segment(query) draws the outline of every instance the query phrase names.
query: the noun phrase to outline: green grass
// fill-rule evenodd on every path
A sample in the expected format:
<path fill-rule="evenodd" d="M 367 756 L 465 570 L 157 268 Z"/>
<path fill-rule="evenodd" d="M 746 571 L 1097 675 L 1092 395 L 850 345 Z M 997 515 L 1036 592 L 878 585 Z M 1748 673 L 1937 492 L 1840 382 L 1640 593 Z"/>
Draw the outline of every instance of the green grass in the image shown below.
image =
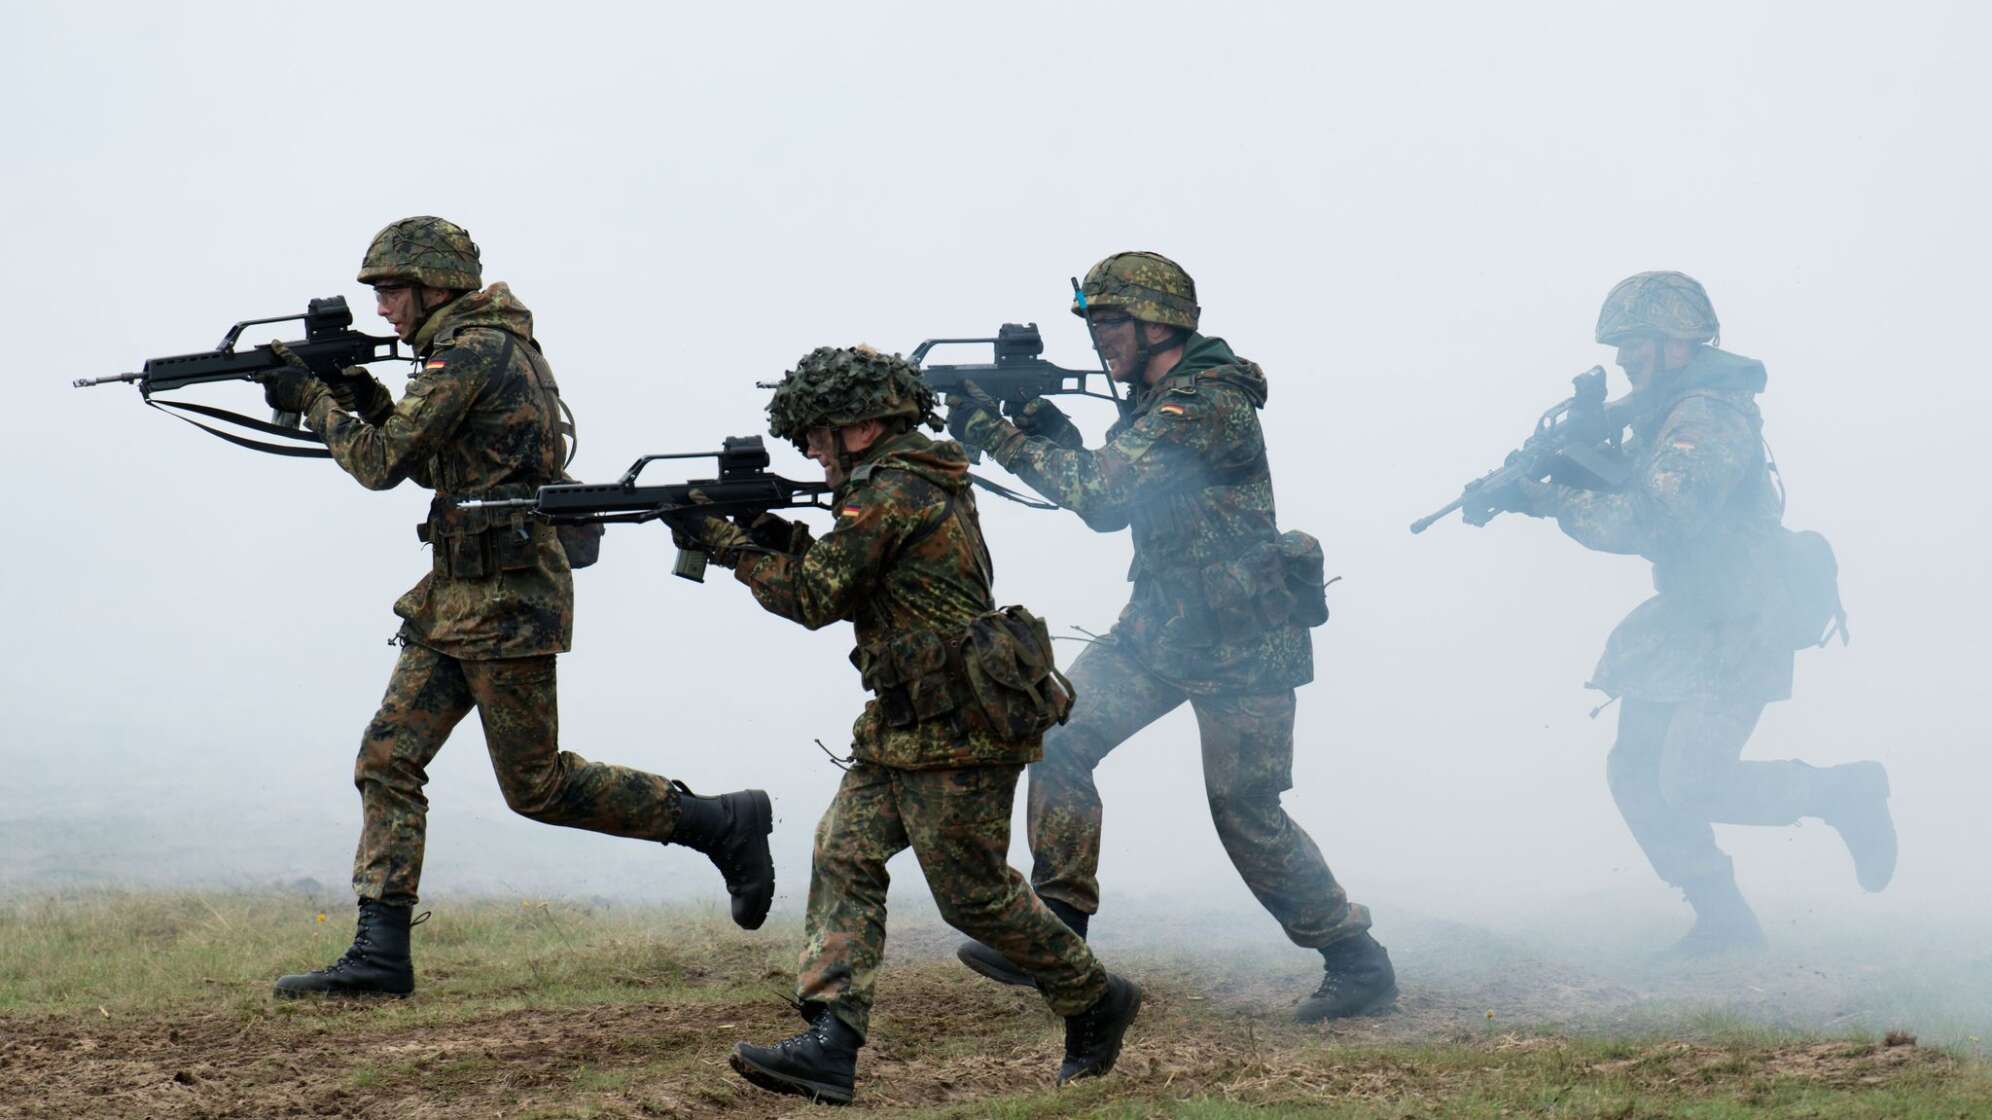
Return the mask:
<path fill-rule="evenodd" d="M 724 1065 L 734 1040 L 781 1038 L 799 1025 L 779 996 L 788 990 L 800 932 L 792 921 L 749 935 L 713 912 L 510 899 L 450 900 L 416 931 L 419 992 L 414 999 L 361 1004 L 271 1000 L 272 977 L 334 960 L 351 936 L 351 905 L 324 913 L 293 898 L 245 894 L 123 892 L 17 898 L 0 904 L 0 1101 L 27 1102 L 25 1116 L 161 1117 L 342 1112 L 561 1117 L 769 1117 L 809 1114 L 803 1104 L 746 1087 Z M 1101 1081 L 1054 1090 L 1059 1024 L 1030 993 L 986 985 L 954 965 L 930 919 L 894 915 L 900 950 L 882 975 L 871 1043 L 861 1056 L 859 1098 L 867 1111 L 904 1118 L 1173 1117 L 1202 1120 L 1273 1116 L 1378 1120 L 1414 1117 L 1809 1118 L 1992 1116 L 1992 1073 L 1975 1044 L 1916 1045 L 1857 1030 L 1821 1035 L 1745 1014 L 1691 986 L 1668 998 L 1600 996 L 1529 1003 L 1544 983 L 1410 970 L 1399 1015 L 1322 1027 L 1293 1024 L 1284 1008 L 1306 977 L 1306 961 L 1255 951 L 1157 949 L 1112 953 L 1113 965 L 1141 979 L 1150 997 L 1116 1073 Z"/>

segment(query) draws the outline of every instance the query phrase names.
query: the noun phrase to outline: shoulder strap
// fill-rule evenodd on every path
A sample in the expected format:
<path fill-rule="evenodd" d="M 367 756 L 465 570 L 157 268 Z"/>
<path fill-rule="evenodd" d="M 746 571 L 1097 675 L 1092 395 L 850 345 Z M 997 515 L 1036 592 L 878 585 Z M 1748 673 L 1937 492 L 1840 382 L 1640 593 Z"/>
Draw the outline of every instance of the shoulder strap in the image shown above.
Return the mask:
<path fill-rule="evenodd" d="M 322 446 L 312 447 L 292 447 L 250 439 L 215 428 L 181 413 L 193 413 L 263 433 L 303 443 L 322 444 L 322 438 L 308 430 L 285 427 L 258 420 L 236 412 L 200 404 L 146 398 L 147 405 L 190 424 L 210 434 L 236 445 L 279 456 L 305 458 L 331 458 L 330 452 Z"/>

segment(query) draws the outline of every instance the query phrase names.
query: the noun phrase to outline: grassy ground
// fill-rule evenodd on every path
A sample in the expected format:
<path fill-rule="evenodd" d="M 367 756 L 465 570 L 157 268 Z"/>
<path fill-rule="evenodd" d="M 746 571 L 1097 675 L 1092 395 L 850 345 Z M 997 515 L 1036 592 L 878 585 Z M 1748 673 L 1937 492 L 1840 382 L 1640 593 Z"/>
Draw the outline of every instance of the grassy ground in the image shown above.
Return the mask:
<path fill-rule="evenodd" d="M 820 1114 L 798 1099 L 769 1096 L 736 1080 L 723 1060 L 734 1040 L 781 1038 L 799 1024 L 781 998 L 793 968 L 798 932 L 792 922 L 744 935 L 708 912 L 507 900 L 452 900 L 416 931 L 420 988 L 414 999 L 376 1004 L 273 1003 L 267 989 L 274 974 L 331 960 L 351 936 L 350 906 L 327 911 L 281 897 L 179 893 L 23 898 L 0 905 L 0 1117 L 765 1117 Z M 1305 1028 L 1286 1018 L 1311 966 L 1297 953 L 1156 948 L 1114 951 L 1113 964 L 1142 981 L 1149 997 L 1116 1073 L 1063 1091 L 1052 1088 L 1060 1026 L 1029 993 L 995 987 L 966 974 L 949 956 L 954 937 L 928 920 L 895 915 L 894 954 L 882 980 L 871 1042 L 860 1057 L 859 1107 L 901 1117 L 1698 1117 L 1959 1117 L 1992 1115 L 1992 1070 L 1965 1036 L 1943 1047 L 1884 1032 L 1814 1035 L 1775 1028 L 1708 993 L 1731 991 L 1749 971 L 1712 973 L 1663 993 L 1509 968 L 1497 977 L 1405 968 L 1402 1008 L 1393 1016 Z"/>

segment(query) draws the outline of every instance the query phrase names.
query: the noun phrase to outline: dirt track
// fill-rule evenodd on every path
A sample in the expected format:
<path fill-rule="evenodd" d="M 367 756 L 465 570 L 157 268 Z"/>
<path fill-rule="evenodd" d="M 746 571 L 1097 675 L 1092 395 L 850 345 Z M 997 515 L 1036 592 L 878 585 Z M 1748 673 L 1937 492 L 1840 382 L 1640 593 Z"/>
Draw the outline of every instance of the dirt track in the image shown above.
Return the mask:
<path fill-rule="evenodd" d="M 0 1017 L 0 1115 L 41 1118 L 434 1117 L 492 1116 L 769 1117 L 812 1113 L 807 1105 L 747 1088 L 725 1068 L 725 1053 L 737 1038 L 773 1039 L 796 1029 L 794 1013 L 761 991 L 740 998 L 715 990 L 716 1001 L 469 1012 L 418 996 L 391 1023 L 363 1004 L 256 1005 L 228 997 L 227 1007 L 158 1016 Z M 1418 1114 L 1517 1063 L 1552 1057 L 1568 1077 L 1728 1091 L 1781 1080 L 1850 1089 L 1883 1085 L 1907 1073 L 1941 1073 L 1954 1059 L 1926 1048 L 1808 1041 L 1738 1050 L 1700 1042 L 1652 1041 L 1608 1061 L 1572 1052 L 1568 1038 L 1507 1031 L 1459 1001 L 1407 996 L 1399 1015 L 1311 1029 L 1284 1021 L 1249 992 L 1189 994 L 1157 981 L 1120 1069 L 1108 1081 L 1070 1095 L 1074 1107 L 1135 1094 L 1148 1102 L 1210 1095 L 1246 1102 L 1397 1101 Z M 860 1104 L 941 1108 L 1048 1090 L 1058 1054 L 1058 1026 L 1032 998 L 962 978 L 938 962 L 898 971 L 884 984 L 874 1038 L 861 1057 Z M 1428 1068 L 1393 1043 L 1463 1043 Z"/>

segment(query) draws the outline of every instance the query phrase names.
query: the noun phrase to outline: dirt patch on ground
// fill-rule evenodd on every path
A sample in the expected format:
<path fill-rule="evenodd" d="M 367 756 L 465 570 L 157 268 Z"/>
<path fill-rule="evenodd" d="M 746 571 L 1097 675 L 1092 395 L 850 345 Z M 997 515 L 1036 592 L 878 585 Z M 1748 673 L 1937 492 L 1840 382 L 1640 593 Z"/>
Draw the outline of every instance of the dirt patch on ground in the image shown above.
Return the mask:
<path fill-rule="evenodd" d="M 811 1113 L 796 1099 L 770 1096 L 739 1082 L 724 1064 L 733 1041 L 779 1039 L 800 1025 L 792 1010 L 757 990 L 736 997 L 717 987 L 710 1002 L 466 1011 L 419 996 L 386 1015 L 366 1005 L 315 1003 L 114 1017 L 0 1017 L 0 1116 L 176 1120 L 251 1117 L 776 1117 Z M 1282 1020 L 1252 1000 L 1187 993 L 1158 980 L 1116 1075 L 1075 1100 L 1095 1104 L 1123 1096 L 1156 1101 L 1206 1096 L 1267 1105 L 1298 1101 L 1440 1099 L 1502 1076 L 1518 1062 L 1561 1062 L 1576 1043 L 1563 1037 L 1486 1031 L 1462 1043 L 1459 1006 L 1421 1007 L 1415 998 L 1402 1015 L 1311 1028 Z M 1061 1046 L 1058 1024 L 1028 993 L 999 989 L 932 965 L 887 973 L 860 1073 L 860 1103 L 871 1108 L 957 1106 L 1049 1090 Z M 1827 1042 L 1735 1048 L 1700 1042 L 1658 1042 L 1608 1060 L 1571 1062 L 1569 1077 L 1689 1093 L 1720 1092 L 1784 1079 L 1855 1090 L 1948 1068 L 1953 1058 L 1912 1044 Z M 1399 1044 L 1421 1033 L 1439 1058 L 1428 1061 Z"/>

